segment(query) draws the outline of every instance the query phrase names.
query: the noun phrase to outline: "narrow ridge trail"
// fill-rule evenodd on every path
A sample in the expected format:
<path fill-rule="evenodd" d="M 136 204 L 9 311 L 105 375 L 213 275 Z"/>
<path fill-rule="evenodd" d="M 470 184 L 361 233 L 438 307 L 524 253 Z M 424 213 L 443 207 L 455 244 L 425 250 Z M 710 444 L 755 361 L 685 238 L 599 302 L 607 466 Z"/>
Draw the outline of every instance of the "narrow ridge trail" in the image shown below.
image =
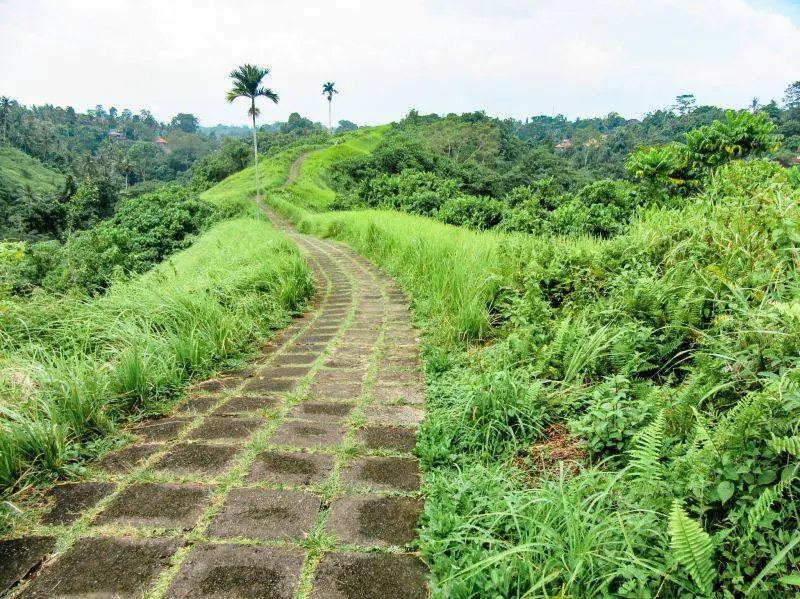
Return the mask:
<path fill-rule="evenodd" d="M 418 333 L 412 325 L 407 297 L 391 278 L 343 244 L 299 234 L 273 213 L 266 212 L 275 225 L 300 246 L 318 283 L 313 309 L 275 337 L 251 365 L 196 385 L 172 415 L 136 426 L 137 442 L 107 457 L 93 468 L 91 480 L 57 486 L 51 494 L 53 507 L 37 527 L 42 536 L 19 539 L 5 554 L 19 557 L 8 570 L 22 576 L 46 561 L 14 594 L 20 597 L 252 597 L 286 599 L 414 599 L 426 597 L 426 567 L 409 548 L 422 507 L 418 462 L 413 455 L 417 427 L 422 420 L 423 384 L 420 368 Z"/>

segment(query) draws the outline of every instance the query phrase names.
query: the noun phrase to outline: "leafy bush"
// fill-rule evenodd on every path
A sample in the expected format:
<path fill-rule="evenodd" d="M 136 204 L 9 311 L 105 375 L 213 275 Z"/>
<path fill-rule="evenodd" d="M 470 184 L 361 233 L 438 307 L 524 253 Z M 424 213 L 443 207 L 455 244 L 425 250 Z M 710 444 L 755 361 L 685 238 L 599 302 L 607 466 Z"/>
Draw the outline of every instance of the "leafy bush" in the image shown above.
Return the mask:
<path fill-rule="evenodd" d="M 466 195 L 459 195 L 445 201 L 438 209 L 437 218 L 444 223 L 463 226 L 479 230 L 487 230 L 495 227 L 503 220 L 503 204 L 499 201 L 491 198 Z"/>
<path fill-rule="evenodd" d="M 65 291 L 75 289 L 90 293 L 101 293 L 114 279 L 127 277 L 147 270 L 175 251 L 189 246 L 195 237 L 217 218 L 217 210 L 210 204 L 195 198 L 187 191 L 178 187 L 165 187 L 153 193 L 135 197 L 120 203 L 114 216 L 87 230 L 76 231 L 69 236 L 63 246 L 56 242 L 44 242 L 27 246 L 16 271 L 13 292 L 28 292 L 38 285 L 52 291 Z M 90 197 L 95 192 L 87 190 L 86 194 L 75 194 L 80 197 Z"/>

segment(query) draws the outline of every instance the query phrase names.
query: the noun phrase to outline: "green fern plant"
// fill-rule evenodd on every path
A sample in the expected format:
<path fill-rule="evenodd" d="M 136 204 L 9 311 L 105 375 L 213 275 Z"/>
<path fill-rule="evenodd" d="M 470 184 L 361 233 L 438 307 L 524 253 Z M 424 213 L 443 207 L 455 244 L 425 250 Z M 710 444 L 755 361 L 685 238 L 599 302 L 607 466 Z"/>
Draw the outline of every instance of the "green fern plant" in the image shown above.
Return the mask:
<path fill-rule="evenodd" d="M 797 466 L 791 473 L 777 484 L 764 490 L 756 501 L 752 508 L 748 511 L 747 526 L 745 533 L 741 539 L 742 546 L 748 542 L 771 507 L 783 494 L 785 490 L 791 486 L 797 471 Z"/>
<path fill-rule="evenodd" d="M 669 517 L 668 528 L 671 550 L 676 561 L 685 568 L 692 579 L 705 594 L 710 593 L 716 574 L 713 561 L 714 546 L 711 538 L 703 529 L 700 524 L 689 516 L 683 508 L 678 500 L 674 500 Z"/>
<path fill-rule="evenodd" d="M 661 460 L 664 452 L 665 420 L 664 412 L 662 409 L 653 421 L 636 434 L 632 442 L 633 448 L 629 451 L 631 476 L 635 479 L 646 479 L 649 483 L 663 482 L 665 470 Z"/>
<path fill-rule="evenodd" d="M 793 435 L 795 436 L 774 437 L 767 442 L 770 448 L 771 448 L 777 453 L 788 453 L 794 456 L 800 456 L 800 435 Z"/>

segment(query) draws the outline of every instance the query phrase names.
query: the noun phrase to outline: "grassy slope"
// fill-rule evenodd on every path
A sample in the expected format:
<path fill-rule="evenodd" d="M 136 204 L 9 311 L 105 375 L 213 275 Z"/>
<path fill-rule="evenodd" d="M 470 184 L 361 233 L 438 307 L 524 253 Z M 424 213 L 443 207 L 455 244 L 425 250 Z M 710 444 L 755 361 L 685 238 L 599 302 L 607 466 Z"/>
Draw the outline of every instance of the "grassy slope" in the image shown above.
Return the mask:
<path fill-rule="evenodd" d="M 65 179 L 63 175 L 45 166 L 38 160 L 29 156 L 23 152 L 9 146 L 0 144 L 0 178 L 12 189 L 24 190 L 28 188 L 36 195 L 42 195 L 59 191 L 63 186 Z"/>
<path fill-rule="evenodd" d="M 371 152 L 380 141 L 382 134 L 387 126 L 359 130 L 340 137 L 340 142 L 323 149 L 312 152 L 306 157 L 302 164 L 300 176 L 292 185 L 295 203 L 304 208 L 314 211 L 326 210 L 336 195 L 326 182 L 325 173 L 329 165 L 337 160 L 360 154 Z"/>
<path fill-rule="evenodd" d="M 242 217 L 218 223 L 188 248 L 136 279 L 115 284 L 100 298 L 36 295 L 23 301 L 5 300 L 8 311 L 0 326 L 0 342 L 4 350 L 0 363 L 4 381 L 0 408 L 10 415 L 0 435 L 0 486 L 6 493 L 28 482 L 38 482 L 48 476 L 69 476 L 78 460 L 98 454 L 117 434 L 117 422 L 162 410 L 181 393 L 185 382 L 212 374 L 214 370 L 249 352 L 252 343 L 266 339 L 272 330 L 286 325 L 290 314 L 299 310 L 311 292 L 312 284 L 308 268 L 294 245 L 284 239 L 265 221 Z M 220 203 L 239 196 L 226 187 L 206 192 L 206 198 Z"/>

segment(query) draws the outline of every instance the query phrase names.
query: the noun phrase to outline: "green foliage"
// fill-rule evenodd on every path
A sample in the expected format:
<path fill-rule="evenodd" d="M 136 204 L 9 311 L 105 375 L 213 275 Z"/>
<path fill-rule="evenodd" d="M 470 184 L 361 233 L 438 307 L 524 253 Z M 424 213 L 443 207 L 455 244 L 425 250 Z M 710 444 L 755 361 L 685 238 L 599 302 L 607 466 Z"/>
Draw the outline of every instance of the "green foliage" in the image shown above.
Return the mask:
<path fill-rule="evenodd" d="M 727 111 L 724 121 L 714 121 L 711 125 L 700 127 L 686 134 L 686 146 L 691 160 L 705 167 L 714 168 L 738 158 L 761 155 L 776 151 L 780 146 L 782 136 L 774 133 L 776 127 L 765 112 L 760 112 L 754 115 L 747 111 Z"/>
<path fill-rule="evenodd" d="M 685 136 L 685 144 L 673 143 L 665 146 L 642 148 L 628 158 L 626 166 L 629 173 L 642 181 L 650 195 L 662 201 L 672 194 L 686 194 L 701 187 L 710 173 L 715 169 L 733 160 L 762 155 L 775 151 L 780 147 L 782 136 L 775 133 L 776 126 L 765 112 L 753 114 L 747 111 L 727 111 L 724 120 L 718 120 L 687 132 Z"/>
<path fill-rule="evenodd" d="M 447 200 L 438 209 L 437 218 L 444 223 L 468 227 L 473 229 L 484 230 L 496 227 L 503 220 L 503 205 L 500 201 L 485 197 L 462 195 Z"/>
<path fill-rule="evenodd" d="M 590 455 L 595 457 L 612 456 L 628 448 L 631 440 L 644 423 L 652 417 L 654 406 L 648 401 L 649 397 L 640 398 L 637 392 L 642 393 L 639 389 L 635 389 L 627 378 L 620 375 L 616 375 L 592 389 L 583 413 L 570 422 L 570 430 L 583 439 Z"/>
<path fill-rule="evenodd" d="M 92 229 L 77 231 L 69 235 L 63 245 L 56 242 L 43 242 L 27 245 L 24 250 L 24 258 L 6 276 L 14 281 L 10 288 L 13 293 L 28 293 L 38 286 L 53 291 L 79 290 L 91 294 L 101 293 L 114 279 L 129 277 L 147 270 L 175 251 L 189 246 L 197 235 L 217 218 L 217 212 L 211 204 L 197 199 L 184 189 L 176 187 L 165 187 L 153 193 L 139 196 L 123 202 L 113 217 L 101 222 Z M 69 223 L 73 223 L 92 210 L 100 198 L 97 186 L 88 181 L 71 197 L 68 206 Z"/>

